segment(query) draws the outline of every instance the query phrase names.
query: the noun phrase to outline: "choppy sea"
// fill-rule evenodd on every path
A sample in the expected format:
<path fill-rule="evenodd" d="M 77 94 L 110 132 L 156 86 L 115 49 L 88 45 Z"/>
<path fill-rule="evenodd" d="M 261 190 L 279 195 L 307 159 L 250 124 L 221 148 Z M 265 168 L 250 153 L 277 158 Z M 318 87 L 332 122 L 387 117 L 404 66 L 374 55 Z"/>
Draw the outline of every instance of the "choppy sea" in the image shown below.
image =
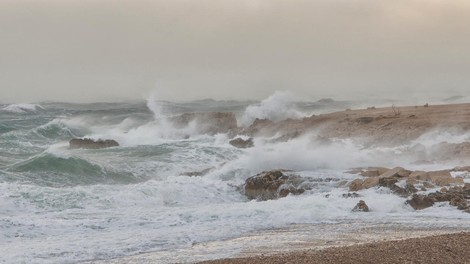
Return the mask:
<path fill-rule="evenodd" d="M 470 216 L 444 203 L 418 212 L 405 204 L 405 199 L 395 195 L 385 188 L 376 188 L 360 191 L 361 198 L 367 202 L 372 212 L 361 214 L 350 212 L 359 199 L 342 197 L 348 191 L 346 187 L 337 187 L 339 181 L 350 181 L 358 177 L 347 172 L 350 168 L 364 166 L 400 166 L 412 169 L 430 169 L 451 168 L 456 163 L 417 165 L 411 157 L 401 155 L 404 146 L 389 147 L 365 146 L 350 139 L 336 139 L 327 144 L 317 142 L 311 134 L 285 142 L 274 142 L 266 138 L 255 138 L 255 148 L 239 149 L 229 145 L 229 134 L 208 135 L 195 133 L 191 127 L 175 128 L 162 121 L 167 117 L 189 112 L 232 112 L 236 114 L 240 126 L 248 126 L 256 117 L 276 120 L 306 116 L 354 107 L 356 102 L 325 100 L 310 102 L 292 102 L 287 94 L 277 93 L 261 102 L 251 101 L 246 102 L 205 100 L 189 102 L 170 102 L 151 99 L 140 102 L 80 104 L 54 103 L 0 105 L 0 263 L 75 263 L 84 261 L 107 260 L 149 252 L 175 253 L 181 262 L 192 261 L 194 256 L 186 250 L 199 244 L 236 238 L 251 233 L 302 224 L 340 226 L 352 223 L 377 225 L 387 223 L 420 228 L 451 228 L 470 229 Z M 294 170 L 297 174 L 314 179 L 315 188 L 301 195 L 268 201 L 249 201 L 239 189 L 247 178 L 265 170 L 279 168 Z M 98 139 L 115 139 L 121 146 L 104 149 L 69 149 L 69 139 L 83 137 Z M 437 132 L 431 135 L 424 135 L 414 143 L 430 147 L 441 142 L 462 142 L 470 140 L 470 135 Z M 212 250 L 200 259 L 208 259 L 233 254 L 225 248 L 223 253 Z M 184 173 L 209 169 L 210 173 L 200 177 L 187 177 Z M 329 229 L 319 228 L 316 232 L 328 235 Z M 464 175 L 466 182 L 470 182 L 470 176 Z"/>

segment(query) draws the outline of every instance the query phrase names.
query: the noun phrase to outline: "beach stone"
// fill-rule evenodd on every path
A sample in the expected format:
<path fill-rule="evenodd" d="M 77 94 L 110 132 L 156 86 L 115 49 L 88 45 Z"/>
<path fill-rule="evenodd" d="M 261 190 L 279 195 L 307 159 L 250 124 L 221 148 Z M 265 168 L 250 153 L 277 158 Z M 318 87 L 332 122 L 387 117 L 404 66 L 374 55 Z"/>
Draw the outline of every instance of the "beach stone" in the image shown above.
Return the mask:
<path fill-rule="evenodd" d="M 369 212 L 369 208 L 365 202 L 366 201 L 360 200 L 352 210 L 354 212 Z"/>
<path fill-rule="evenodd" d="M 430 207 L 434 205 L 434 200 L 429 197 L 425 195 L 422 195 L 414 194 L 411 199 L 406 201 L 407 205 L 408 204 L 416 210 L 419 210 L 424 209 Z"/>
<path fill-rule="evenodd" d="M 286 170 L 274 170 L 272 171 L 266 171 L 258 174 L 249 178 L 245 181 L 244 190 L 245 195 L 250 199 L 265 200 L 275 199 L 289 195 L 287 194 L 292 194 L 297 195 L 306 191 L 305 187 L 300 187 L 301 184 L 307 180 L 297 175 L 288 175 Z"/>
<path fill-rule="evenodd" d="M 253 138 L 248 138 L 250 139 L 245 140 L 239 137 L 229 141 L 229 144 L 235 147 L 240 148 L 249 148 L 254 146 Z"/>
<path fill-rule="evenodd" d="M 86 138 L 82 139 L 73 139 L 69 141 L 69 145 L 71 149 L 76 149 L 80 148 L 89 149 L 98 149 L 119 146 L 118 142 L 117 141 L 108 139 L 104 140 L 100 139 L 98 140 L 88 139 L 90 138 Z"/>

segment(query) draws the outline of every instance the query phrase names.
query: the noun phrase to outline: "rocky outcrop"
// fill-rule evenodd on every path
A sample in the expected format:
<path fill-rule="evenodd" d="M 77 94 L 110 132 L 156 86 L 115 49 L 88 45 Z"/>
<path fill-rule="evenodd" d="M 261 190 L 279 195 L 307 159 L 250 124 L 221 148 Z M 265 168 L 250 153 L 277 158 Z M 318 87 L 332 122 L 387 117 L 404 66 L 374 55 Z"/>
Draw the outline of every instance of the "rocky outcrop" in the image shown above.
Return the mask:
<path fill-rule="evenodd" d="M 244 190 L 245 195 L 250 199 L 265 200 L 275 199 L 286 196 L 290 194 L 296 195 L 305 192 L 307 188 L 301 184 L 307 180 L 299 176 L 290 174 L 289 175 L 289 171 L 283 170 L 275 170 L 271 171 L 266 171 L 258 174 L 249 178 L 245 181 Z"/>
<path fill-rule="evenodd" d="M 106 139 L 108 140 L 104 140 L 98 139 L 100 140 L 95 140 L 87 138 L 83 138 L 85 139 L 73 139 L 69 141 L 69 144 L 70 148 L 75 149 L 79 148 L 90 149 L 98 149 L 119 146 L 118 142 L 114 140 Z"/>
<path fill-rule="evenodd" d="M 364 202 L 366 201 L 360 200 L 352 210 L 354 212 L 369 212 L 369 208 L 367 204 Z"/>
<path fill-rule="evenodd" d="M 245 140 L 242 138 L 239 137 L 229 141 L 229 144 L 235 147 L 240 148 L 249 148 L 254 146 L 253 138 L 249 138 Z"/>
<path fill-rule="evenodd" d="M 234 113 L 216 112 L 210 112 L 206 113 L 187 113 L 177 116 L 169 118 L 169 122 L 173 124 L 177 128 L 183 128 L 188 126 L 194 122 L 194 127 L 197 133 L 206 134 L 228 133 L 232 133 L 238 130 L 237 121 Z"/>
<path fill-rule="evenodd" d="M 418 194 L 413 195 L 411 199 L 406 202 L 408 204 L 416 210 L 421 210 L 433 206 L 435 202 L 448 202 L 452 206 L 458 207 L 456 208 L 470 213 L 470 207 L 469 203 L 470 195 L 470 184 L 465 184 L 463 187 L 459 186 L 450 187 L 443 190 L 425 195 L 425 194 L 418 195 Z"/>
<path fill-rule="evenodd" d="M 416 210 L 419 210 L 427 208 L 433 206 L 435 201 L 431 198 L 425 195 L 422 195 L 414 194 L 411 199 L 406 202 L 408 204 Z"/>
<path fill-rule="evenodd" d="M 355 169 L 349 172 L 364 176 L 366 178 L 359 178 L 354 180 L 349 183 L 349 191 L 356 191 L 371 188 L 378 186 L 389 188 L 394 193 L 404 197 L 407 197 L 412 194 L 418 192 L 417 185 L 421 190 L 425 190 L 428 188 L 433 188 L 437 186 L 450 186 L 462 184 L 464 183 L 463 178 L 459 177 L 453 177 L 448 170 L 426 172 L 424 171 L 410 171 L 400 167 L 397 167 L 392 169 L 380 168 Z M 403 184 L 397 184 L 401 182 Z"/>

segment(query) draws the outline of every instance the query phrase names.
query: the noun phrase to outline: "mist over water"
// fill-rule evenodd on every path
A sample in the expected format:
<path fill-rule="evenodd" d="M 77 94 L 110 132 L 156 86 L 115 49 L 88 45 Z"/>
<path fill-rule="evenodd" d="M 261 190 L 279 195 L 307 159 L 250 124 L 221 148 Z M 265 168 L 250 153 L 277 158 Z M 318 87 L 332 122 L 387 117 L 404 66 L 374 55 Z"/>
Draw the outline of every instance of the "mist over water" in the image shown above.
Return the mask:
<path fill-rule="evenodd" d="M 366 145 L 358 139 L 333 139 L 326 141 L 318 136 L 315 131 L 284 142 L 277 142 L 274 137 L 258 137 L 254 138 L 255 148 L 237 149 L 227 142 L 235 135 L 223 134 L 201 134 L 197 129 L 197 122 L 189 122 L 186 126 L 176 127 L 168 120 L 183 113 L 194 112 L 229 111 L 235 113 L 240 126 L 249 126 L 256 118 L 277 120 L 306 117 L 331 111 L 364 105 L 364 101 L 337 101 L 330 99 L 315 101 L 301 100 L 291 92 L 277 92 L 264 100 L 253 102 L 203 100 L 184 103 L 161 101 L 154 95 L 145 102 L 127 103 L 70 104 L 58 103 L 0 105 L 0 190 L 2 201 L 0 209 L 0 260 L 4 262 L 55 263 L 108 259 L 148 252 L 169 256 L 171 252 L 188 250 L 200 243 L 234 238 L 254 231 L 284 227 L 294 224 L 347 223 L 353 221 L 364 223 L 390 223 L 415 227 L 444 227 L 455 228 L 468 224 L 469 215 L 444 204 L 417 212 L 403 203 L 405 199 L 392 194 L 387 188 L 376 188 L 359 191 L 363 198 L 368 201 L 371 212 L 367 214 L 350 213 L 358 199 L 343 198 L 343 194 L 348 192 L 347 187 L 337 187 L 340 181 L 351 181 L 358 177 L 347 172 L 351 168 L 365 166 L 401 166 L 411 169 L 442 169 L 464 164 L 455 160 L 423 164 L 418 162 L 442 142 L 459 143 L 468 141 L 470 135 L 450 130 L 430 132 L 413 141 L 394 146 Z M 301 195 L 270 201 L 249 201 L 239 190 L 245 179 L 262 171 L 280 168 L 292 170 L 297 174 L 311 179 L 316 187 Z M 120 143 L 119 147 L 94 150 L 68 148 L 68 140 L 77 137 L 86 137 L 96 139 L 114 139 Z M 181 253 L 168 258 L 165 262 L 182 262 L 195 260 L 193 254 Z M 231 248 L 203 255 L 202 259 L 235 254 L 237 249 Z M 183 176 L 189 172 L 200 172 L 208 169 L 208 174 L 198 177 Z M 421 152 L 414 151 L 417 144 Z"/>

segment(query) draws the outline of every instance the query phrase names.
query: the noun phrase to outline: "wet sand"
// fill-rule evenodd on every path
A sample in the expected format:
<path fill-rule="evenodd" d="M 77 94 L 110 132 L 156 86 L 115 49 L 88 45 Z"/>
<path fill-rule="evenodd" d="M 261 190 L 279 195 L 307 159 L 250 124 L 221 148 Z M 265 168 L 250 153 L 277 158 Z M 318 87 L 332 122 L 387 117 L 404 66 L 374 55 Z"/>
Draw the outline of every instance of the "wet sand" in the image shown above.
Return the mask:
<path fill-rule="evenodd" d="M 370 243 L 343 247 L 334 247 L 321 250 L 314 250 L 314 249 L 269 256 L 259 256 L 244 258 L 224 259 L 202 262 L 200 263 L 209 264 L 230 264 L 273 263 L 313 263 L 317 264 L 328 263 L 390 263 L 457 263 L 467 264 L 470 263 L 470 232 L 462 232 L 453 234 L 439 235 L 426 237 L 392 241 Z"/>

